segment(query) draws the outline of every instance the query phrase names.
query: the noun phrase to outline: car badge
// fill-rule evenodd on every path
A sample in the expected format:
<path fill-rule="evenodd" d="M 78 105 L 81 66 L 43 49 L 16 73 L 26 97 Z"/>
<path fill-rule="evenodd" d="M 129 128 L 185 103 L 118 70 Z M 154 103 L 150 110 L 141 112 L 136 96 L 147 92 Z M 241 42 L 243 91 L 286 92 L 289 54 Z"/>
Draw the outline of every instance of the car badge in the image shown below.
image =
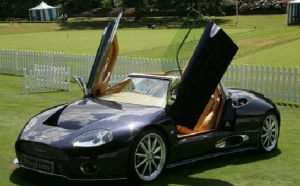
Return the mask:
<path fill-rule="evenodd" d="M 41 153 L 45 153 L 46 151 L 42 149 L 35 147 L 34 146 L 34 150 Z"/>

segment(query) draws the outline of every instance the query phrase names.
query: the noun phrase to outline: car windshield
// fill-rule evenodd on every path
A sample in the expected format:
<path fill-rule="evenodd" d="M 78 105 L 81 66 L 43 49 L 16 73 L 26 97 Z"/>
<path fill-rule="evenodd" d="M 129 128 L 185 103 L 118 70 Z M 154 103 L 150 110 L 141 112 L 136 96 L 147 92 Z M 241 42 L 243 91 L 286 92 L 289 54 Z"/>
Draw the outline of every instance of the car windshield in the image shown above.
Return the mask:
<path fill-rule="evenodd" d="M 107 100 L 120 102 L 127 103 L 143 105 L 150 106 L 154 106 L 165 107 L 166 103 L 166 97 L 170 81 L 170 80 L 166 79 L 162 79 L 155 77 L 129 77 L 124 80 L 108 89 L 105 94 L 100 97 L 101 100 Z"/>

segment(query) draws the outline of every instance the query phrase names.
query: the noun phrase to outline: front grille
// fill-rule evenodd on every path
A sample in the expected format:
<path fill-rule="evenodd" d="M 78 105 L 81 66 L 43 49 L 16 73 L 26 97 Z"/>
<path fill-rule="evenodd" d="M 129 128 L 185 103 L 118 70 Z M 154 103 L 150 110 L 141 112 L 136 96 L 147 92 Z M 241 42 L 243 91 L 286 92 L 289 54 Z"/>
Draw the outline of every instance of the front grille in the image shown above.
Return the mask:
<path fill-rule="evenodd" d="M 63 152 L 62 151 L 42 144 L 30 142 L 22 142 L 20 145 L 21 151 L 27 154 L 33 155 L 39 157 L 46 158 L 46 159 L 62 161 L 67 161 L 68 159 L 67 155 Z"/>

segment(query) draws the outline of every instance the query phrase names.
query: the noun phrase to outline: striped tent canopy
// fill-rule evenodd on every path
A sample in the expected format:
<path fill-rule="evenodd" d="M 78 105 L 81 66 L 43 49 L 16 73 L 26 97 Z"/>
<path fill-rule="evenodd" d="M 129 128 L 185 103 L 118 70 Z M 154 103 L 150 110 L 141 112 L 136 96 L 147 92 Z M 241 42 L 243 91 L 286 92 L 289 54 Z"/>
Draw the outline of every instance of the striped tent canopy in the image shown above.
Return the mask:
<path fill-rule="evenodd" d="M 293 0 L 295 1 L 290 1 L 287 6 L 287 24 L 290 25 L 300 24 L 300 0 Z"/>
<path fill-rule="evenodd" d="M 39 5 L 33 8 L 29 9 L 29 17 L 30 21 L 54 21 L 59 15 L 59 8 L 50 6 L 46 4 L 46 3 L 42 1 Z"/>

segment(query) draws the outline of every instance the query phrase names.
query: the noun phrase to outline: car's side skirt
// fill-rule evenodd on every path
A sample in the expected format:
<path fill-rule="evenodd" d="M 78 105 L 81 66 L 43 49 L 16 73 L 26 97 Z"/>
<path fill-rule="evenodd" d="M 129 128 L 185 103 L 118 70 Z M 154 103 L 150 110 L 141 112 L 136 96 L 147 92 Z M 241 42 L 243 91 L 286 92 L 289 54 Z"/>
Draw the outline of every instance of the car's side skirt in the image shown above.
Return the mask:
<path fill-rule="evenodd" d="M 196 162 L 202 160 L 219 156 L 233 153 L 240 152 L 244 151 L 257 149 L 259 147 L 246 147 L 244 148 L 234 149 L 229 151 L 214 153 L 203 156 L 198 157 L 194 158 L 187 159 L 177 162 L 166 165 L 166 168 L 171 168 L 182 165 Z"/>

